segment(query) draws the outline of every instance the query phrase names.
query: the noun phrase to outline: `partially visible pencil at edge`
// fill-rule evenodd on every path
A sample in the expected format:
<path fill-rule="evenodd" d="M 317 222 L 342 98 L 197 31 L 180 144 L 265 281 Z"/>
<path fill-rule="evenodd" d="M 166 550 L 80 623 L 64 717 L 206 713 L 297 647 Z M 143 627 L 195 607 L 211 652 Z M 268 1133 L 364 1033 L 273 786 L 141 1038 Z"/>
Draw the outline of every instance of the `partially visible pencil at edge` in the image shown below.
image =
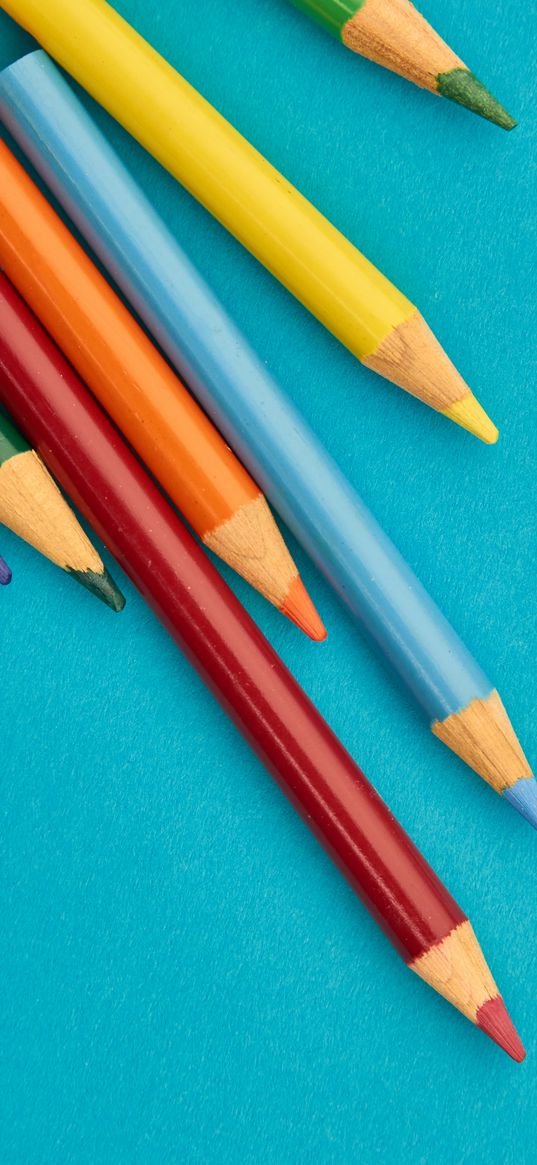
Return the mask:
<path fill-rule="evenodd" d="M 114 611 L 120 612 L 126 603 L 124 597 L 105 567 L 100 556 L 89 540 L 40 458 L 4 414 L 0 413 L 0 522 L 71 576 Z M 0 363 L 0 380 L 4 374 Z"/>
<path fill-rule="evenodd" d="M 470 922 L 191 536 L 5 277 L 0 275 L 0 359 L 12 371 L 9 380 L 0 381 L 0 399 L 8 399 L 18 422 L 49 463 L 49 467 L 112 552 L 378 922 L 409 967 L 520 1063 L 526 1054 L 473 932 Z"/>
<path fill-rule="evenodd" d="M 231 566 L 308 636 L 321 642 L 327 633 L 305 588 L 265 498 L 253 479 L 129 312 L 4 142 L 0 140 L 0 265 L 28 299 L 38 296 L 40 306 L 33 305 L 48 330 L 206 545 Z"/>
<path fill-rule="evenodd" d="M 7 0 L 0 0 L 0 4 L 110 113 L 366 366 L 372 369 L 488 443 L 498 440 L 498 431 L 441 346 L 417 308 L 176 71 L 104 0 Z"/>
<path fill-rule="evenodd" d="M 12 578 L 12 573 L 9 567 L 3 558 L 0 555 L 0 585 L 4 586 L 10 583 Z"/>
<path fill-rule="evenodd" d="M 505 109 L 442 39 L 409 0 L 290 0 L 294 5 L 308 14 L 351 50 L 402 76 L 422 88 L 451 100 L 506 130 L 512 130 L 517 123 Z"/>

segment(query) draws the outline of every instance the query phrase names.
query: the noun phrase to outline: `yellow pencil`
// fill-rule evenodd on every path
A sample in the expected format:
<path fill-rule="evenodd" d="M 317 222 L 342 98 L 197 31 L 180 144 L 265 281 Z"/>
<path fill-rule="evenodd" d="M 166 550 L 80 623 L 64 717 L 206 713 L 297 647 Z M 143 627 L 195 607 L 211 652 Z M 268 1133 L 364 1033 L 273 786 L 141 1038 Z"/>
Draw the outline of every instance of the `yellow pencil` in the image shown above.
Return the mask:
<path fill-rule="evenodd" d="M 415 306 L 386 279 L 363 255 L 271 166 L 204 98 L 195 90 L 103 0 L 0 0 L 0 5 L 26 29 L 247 248 L 363 363 L 488 442 L 497 440 L 497 430 L 442 349 Z"/>

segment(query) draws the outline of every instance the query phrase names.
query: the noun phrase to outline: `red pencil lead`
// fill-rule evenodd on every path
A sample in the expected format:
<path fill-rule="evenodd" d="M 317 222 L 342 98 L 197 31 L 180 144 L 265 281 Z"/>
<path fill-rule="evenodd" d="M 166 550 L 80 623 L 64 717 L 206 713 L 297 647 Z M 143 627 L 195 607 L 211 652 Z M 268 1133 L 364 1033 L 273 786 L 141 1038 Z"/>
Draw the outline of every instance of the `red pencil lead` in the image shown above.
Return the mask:
<path fill-rule="evenodd" d="M 511 1020 L 502 998 L 499 994 L 498 996 L 485 1002 L 477 1013 L 476 1022 L 479 1027 L 510 1056 L 519 1064 L 525 1059 L 526 1053 L 518 1034 Z"/>

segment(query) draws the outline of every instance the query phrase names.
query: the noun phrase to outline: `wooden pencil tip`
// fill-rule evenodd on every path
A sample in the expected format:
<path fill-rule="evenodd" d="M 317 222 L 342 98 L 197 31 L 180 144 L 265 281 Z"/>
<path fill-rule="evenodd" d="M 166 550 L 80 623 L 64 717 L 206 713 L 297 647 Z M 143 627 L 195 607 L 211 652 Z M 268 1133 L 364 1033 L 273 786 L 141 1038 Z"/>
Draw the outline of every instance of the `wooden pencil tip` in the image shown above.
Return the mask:
<path fill-rule="evenodd" d="M 399 325 L 383 340 L 374 353 L 363 359 L 364 364 L 472 433 L 487 443 L 494 443 L 498 438 L 498 431 L 472 393 L 420 313 L 415 308 L 409 318 Z"/>
<path fill-rule="evenodd" d="M 506 110 L 472 72 L 465 67 L 459 67 L 438 75 L 436 81 L 438 93 L 443 96 L 467 108 L 480 116 L 506 130 L 511 130 L 516 127 L 517 123 Z"/>
<path fill-rule="evenodd" d="M 409 967 L 459 1010 L 516 1060 L 521 1061 L 525 1055 L 523 1047 L 511 1021 L 470 923 L 466 920 L 457 926 L 441 941 L 411 963 Z"/>
<path fill-rule="evenodd" d="M 467 764 L 494 788 L 496 792 L 508 800 L 534 825 L 537 819 L 537 786 L 529 765 L 497 691 L 492 691 L 488 698 L 474 700 L 464 709 L 441 722 L 437 721 L 432 724 L 432 731 Z"/>
<path fill-rule="evenodd" d="M 497 442 L 500 433 L 470 390 L 466 395 L 446 408 L 442 410 L 442 414 L 452 420 L 487 444 L 493 444 Z"/>
<path fill-rule="evenodd" d="M 502 998 L 500 995 L 487 1001 L 479 1008 L 476 1018 L 476 1024 L 486 1034 L 516 1062 L 520 1063 L 525 1059 L 526 1053 L 522 1043 L 508 1013 Z"/>
<path fill-rule="evenodd" d="M 327 632 L 298 574 L 291 584 L 285 600 L 280 609 L 282 613 L 296 625 L 315 642 L 321 642 L 327 639 Z"/>
<path fill-rule="evenodd" d="M 224 560 L 312 639 L 318 641 L 325 640 L 327 633 L 298 575 L 297 570 L 264 496 L 259 494 L 213 531 L 203 536 L 204 544 Z"/>
<path fill-rule="evenodd" d="M 103 567 L 102 573 L 90 570 L 68 570 L 69 574 L 84 587 L 111 609 L 115 612 L 121 612 L 125 606 L 126 600 L 107 570 Z"/>

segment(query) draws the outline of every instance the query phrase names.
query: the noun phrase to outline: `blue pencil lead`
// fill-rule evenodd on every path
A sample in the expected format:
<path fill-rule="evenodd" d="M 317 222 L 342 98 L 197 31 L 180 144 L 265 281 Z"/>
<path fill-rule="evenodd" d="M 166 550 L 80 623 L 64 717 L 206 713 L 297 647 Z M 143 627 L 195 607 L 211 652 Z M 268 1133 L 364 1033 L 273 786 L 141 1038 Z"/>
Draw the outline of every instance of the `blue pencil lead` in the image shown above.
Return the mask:
<path fill-rule="evenodd" d="M 12 576 L 11 571 L 4 559 L 0 557 L 0 585 L 4 586 L 10 583 Z"/>
<path fill-rule="evenodd" d="M 522 778 L 513 786 L 505 791 L 504 796 L 533 827 L 537 829 L 537 782 L 534 777 L 531 778 Z"/>

